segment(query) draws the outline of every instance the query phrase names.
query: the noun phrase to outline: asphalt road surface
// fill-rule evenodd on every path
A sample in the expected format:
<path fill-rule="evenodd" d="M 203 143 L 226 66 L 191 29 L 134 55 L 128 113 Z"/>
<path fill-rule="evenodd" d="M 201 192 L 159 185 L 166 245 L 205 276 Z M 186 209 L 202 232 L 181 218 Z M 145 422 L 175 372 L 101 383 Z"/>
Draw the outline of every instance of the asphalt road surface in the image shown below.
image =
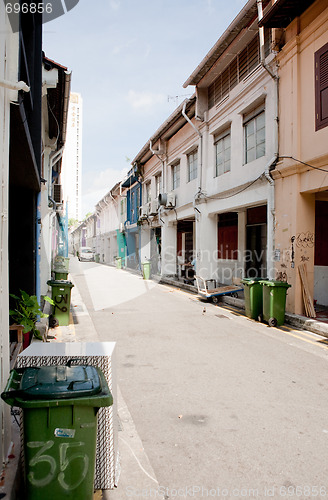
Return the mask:
<path fill-rule="evenodd" d="M 117 341 L 117 372 L 119 386 L 158 482 L 141 492 L 131 481 L 121 498 L 287 498 L 291 499 L 328 498 L 328 433 L 327 402 L 328 350 L 327 340 L 314 334 L 289 328 L 273 328 L 248 319 L 232 309 L 201 301 L 194 295 L 150 281 L 144 281 L 140 276 L 95 263 L 81 263 L 71 258 L 71 272 L 101 341 Z"/>

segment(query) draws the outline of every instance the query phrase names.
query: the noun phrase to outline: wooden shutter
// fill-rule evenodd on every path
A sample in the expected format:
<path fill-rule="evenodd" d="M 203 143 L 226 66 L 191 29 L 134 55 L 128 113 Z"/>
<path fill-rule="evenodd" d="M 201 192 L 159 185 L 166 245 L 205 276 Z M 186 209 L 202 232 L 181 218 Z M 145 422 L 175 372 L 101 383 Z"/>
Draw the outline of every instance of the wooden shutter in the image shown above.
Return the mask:
<path fill-rule="evenodd" d="M 315 125 L 316 123 L 315 129 L 318 130 L 328 126 L 328 44 L 325 44 L 322 48 L 315 52 Z"/>

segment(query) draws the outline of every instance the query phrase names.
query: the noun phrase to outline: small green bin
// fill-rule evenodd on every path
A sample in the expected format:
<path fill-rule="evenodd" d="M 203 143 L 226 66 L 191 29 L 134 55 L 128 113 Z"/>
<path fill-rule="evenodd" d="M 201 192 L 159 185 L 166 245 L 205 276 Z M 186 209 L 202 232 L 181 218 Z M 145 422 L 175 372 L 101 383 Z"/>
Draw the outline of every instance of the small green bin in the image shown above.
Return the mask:
<path fill-rule="evenodd" d="M 70 315 L 71 294 L 71 290 L 74 285 L 71 281 L 59 280 L 50 280 L 46 283 L 52 287 L 52 298 L 54 302 L 52 315 L 57 319 L 60 326 L 65 326 L 69 325 Z"/>
<path fill-rule="evenodd" d="M 261 278 L 244 278 L 241 282 L 244 286 L 245 308 L 246 316 L 253 319 L 258 319 L 261 317 L 263 310 L 263 298 L 261 283 L 260 285 Z"/>
<path fill-rule="evenodd" d="M 150 279 L 151 269 L 151 263 L 149 262 L 143 262 L 142 265 L 143 279 L 148 280 Z"/>
<path fill-rule="evenodd" d="M 95 261 L 96 263 L 100 263 L 100 254 L 95 254 Z"/>
<path fill-rule="evenodd" d="M 97 425 L 97 413 L 99 408 L 113 405 L 113 399 L 103 374 L 99 369 L 92 366 L 46 366 L 17 369 L 12 371 L 5 390 L 0 396 L 10 405 L 22 408 L 23 421 L 25 470 L 25 486 L 24 497 L 29 500 L 62 499 L 75 499 L 92 500 L 94 492 L 94 483 Z"/>
<path fill-rule="evenodd" d="M 55 270 L 54 272 L 55 276 L 55 280 L 63 280 L 67 281 L 68 279 L 68 272 L 58 272 Z"/>
<path fill-rule="evenodd" d="M 116 268 L 118 269 L 122 269 L 122 258 L 120 257 L 116 257 Z"/>
<path fill-rule="evenodd" d="M 261 284 L 263 288 L 263 319 L 271 326 L 279 326 L 284 324 L 285 318 L 285 312 L 286 298 L 287 290 L 291 285 L 286 282 L 271 280 L 261 280 Z"/>

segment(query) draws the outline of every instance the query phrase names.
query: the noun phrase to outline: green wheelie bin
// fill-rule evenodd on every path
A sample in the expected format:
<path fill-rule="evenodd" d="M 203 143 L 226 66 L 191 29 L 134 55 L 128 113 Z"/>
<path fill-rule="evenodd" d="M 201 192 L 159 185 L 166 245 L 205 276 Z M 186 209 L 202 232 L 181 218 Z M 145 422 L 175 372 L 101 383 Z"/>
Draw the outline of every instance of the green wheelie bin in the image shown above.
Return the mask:
<path fill-rule="evenodd" d="M 246 316 L 252 319 L 260 319 L 263 311 L 263 307 L 262 288 L 260 282 L 262 278 L 244 278 L 241 282 L 244 286 L 245 308 Z"/>
<path fill-rule="evenodd" d="M 58 322 L 59 326 L 65 326 L 69 325 L 70 315 L 71 294 L 71 290 L 74 285 L 71 281 L 61 280 L 50 280 L 46 283 L 52 287 L 52 298 L 54 302 L 53 309 L 53 316 Z"/>
<path fill-rule="evenodd" d="M 116 268 L 118 269 L 122 269 L 122 258 L 120 257 L 116 257 Z"/>
<path fill-rule="evenodd" d="M 285 318 L 285 310 L 287 289 L 292 286 L 286 282 L 271 280 L 260 280 L 263 290 L 263 320 L 273 327 L 283 325 Z"/>
<path fill-rule="evenodd" d="M 59 272 L 55 270 L 54 272 L 55 276 L 55 279 L 56 281 L 61 280 L 67 281 L 68 279 L 68 272 Z"/>
<path fill-rule="evenodd" d="M 55 280 L 67 280 L 69 271 L 69 258 L 64 257 L 60 255 L 56 256 L 53 262 L 53 271 L 55 278 Z"/>
<path fill-rule="evenodd" d="M 97 428 L 97 413 L 99 408 L 113 405 L 113 399 L 103 374 L 99 369 L 92 366 L 46 366 L 16 369 L 12 371 L 6 387 L 1 396 L 9 405 L 22 408 L 22 423 L 24 440 L 25 482 L 24 498 L 28 500 L 46 500 L 75 499 L 92 500 L 94 492 L 94 482 Z"/>
<path fill-rule="evenodd" d="M 143 279 L 148 280 L 150 279 L 151 269 L 151 263 L 149 262 L 143 262 L 142 265 Z"/>

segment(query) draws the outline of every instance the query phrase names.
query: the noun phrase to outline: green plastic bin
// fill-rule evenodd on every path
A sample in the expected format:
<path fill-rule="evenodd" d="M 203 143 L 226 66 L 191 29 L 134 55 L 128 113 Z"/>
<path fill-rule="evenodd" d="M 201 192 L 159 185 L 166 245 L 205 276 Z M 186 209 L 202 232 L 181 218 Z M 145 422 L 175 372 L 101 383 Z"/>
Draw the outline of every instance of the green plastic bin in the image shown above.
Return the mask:
<path fill-rule="evenodd" d="M 99 369 L 91 366 L 45 366 L 38 368 L 34 367 L 12 370 L 5 391 L 0 395 L 9 405 L 22 407 L 24 440 L 25 476 L 25 486 L 24 497 L 29 500 L 62 499 L 75 499 L 92 500 L 94 492 L 94 483 L 97 425 L 97 413 L 100 407 L 112 406 L 113 399 L 103 374 Z"/>
<path fill-rule="evenodd" d="M 63 280 L 67 281 L 68 277 L 68 272 L 60 272 L 54 271 L 55 276 L 55 280 Z"/>
<path fill-rule="evenodd" d="M 261 278 L 244 278 L 241 282 L 244 286 L 245 308 L 246 316 L 253 319 L 258 319 L 261 317 L 263 310 L 263 298 L 262 287 L 260 283 Z"/>
<path fill-rule="evenodd" d="M 96 263 L 100 263 L 100 254 L 95 254 L 95 261 Z"/>
<path fill-rule="evenodd" d="M 143 279 L 148 280 L 150 279 L 151 269 L 151 263 L 149 262 L 143 262 L 142 265 Z"/>
<path fill-rule="evenodd" d="M 52 315 L 57 319 L 59 326 L 65 326 L 69 325 L 70 314 L 71 294 L 71 290 L 74 285 L 73 285 L 71 281 L 59 280 L 50 280 L 46 283 L 52 287 L 52 298 L 54 302 Z"/>
<path fill-rule="evenodd" d="M 286 298 L 287 290 L 291 285 L 286 282 L 271 280 L 260 280 L 263 290 L 263 319 L 271 326 L 279 326 L 284 324 L 285 316 L 285 312 Z"/>
<path fill-rule="evenodd" d="M 116 268 L 118 269 L 122 269 L 122 258 L 120 257 L 116 257 Z"/>

